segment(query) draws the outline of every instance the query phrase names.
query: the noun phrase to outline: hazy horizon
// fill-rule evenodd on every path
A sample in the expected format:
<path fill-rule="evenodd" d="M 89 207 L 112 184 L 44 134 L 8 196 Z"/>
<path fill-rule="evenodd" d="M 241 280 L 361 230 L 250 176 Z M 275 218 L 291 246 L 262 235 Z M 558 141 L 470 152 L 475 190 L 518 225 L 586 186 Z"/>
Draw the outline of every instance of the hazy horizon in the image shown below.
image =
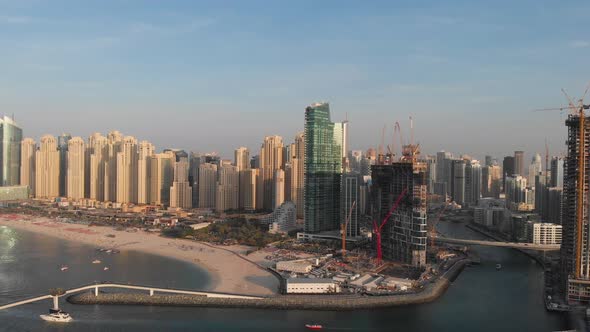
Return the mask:
<path fill-rule="evenodd" d="M 432 1 L 392 3 L 378 0 L 362 6 L 352 1 L 303 1 L 281 4 L 269 2 L 207 2 L 177 1 L 144 5 L 138 2 L 94 1 L 14 2 L 0 1 L 0 71 L 0 113 L 14 116 L 28 138 L 65 132 L 86 138 L 91 133 L 115 130 L 153 143 L 158 150 L 174 147 L 197 152 L 217 151 L 224 158 L 233 159 L 233 149 L 245 145 L 256 155 L 265 135 L 281 135 L 288 144 L 303 127 L 305 106 L 318 101 L 329 101 L 333 122 L 349 118 L 351 150 L 379 146 L 382 126 L 388 124 L 386 142 L 391 141 L 391 125 L 399 120 L 405 137 L 409 137 L 409 115 L 414 117 L 416 142 L 421 142 L 423 154 L 432 154 L 442 149 L 458 154 L 464 153 L 482 159 L 487 153 L 499 159 L 523 149 L 528 164 L 535 151 L 543 155 L 546 138 L 553 156 L 565 151 L 565 112 L 531 112 L 535 109 L 567 105 L 561 87 L 577 99 L 590 79 L 590 69 L 585 62 L 590 45 L 585 27 L 590 4 L 583 1 L 539 5 L 539 1 L 498 1 L 488 5 L 457 0 L 443 3 Z"/>

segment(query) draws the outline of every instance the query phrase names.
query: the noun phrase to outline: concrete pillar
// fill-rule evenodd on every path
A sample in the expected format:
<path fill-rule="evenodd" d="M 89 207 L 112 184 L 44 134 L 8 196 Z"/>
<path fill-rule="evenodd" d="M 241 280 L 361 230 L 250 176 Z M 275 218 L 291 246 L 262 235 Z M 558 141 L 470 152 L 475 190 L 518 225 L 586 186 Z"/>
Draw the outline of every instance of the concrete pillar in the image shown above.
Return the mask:
<path fill-rule="evenodd" d="M 150 296 L 153 296 L 154 294 L 154 290 L 152 289 L 150 289 Z"/>
<path fill-rule="evenodd" d="M 98 296 L 99 288 L 97 287 L 95 287 L 94 291 L 94 295 L 97 296 Z"/>
<path fill-rule="evenodd" d="M 59 306 L 58 301 L 59 297 L 57 296 L 53 296 L 53 309 L 55 310 L 59 310 Z"/>

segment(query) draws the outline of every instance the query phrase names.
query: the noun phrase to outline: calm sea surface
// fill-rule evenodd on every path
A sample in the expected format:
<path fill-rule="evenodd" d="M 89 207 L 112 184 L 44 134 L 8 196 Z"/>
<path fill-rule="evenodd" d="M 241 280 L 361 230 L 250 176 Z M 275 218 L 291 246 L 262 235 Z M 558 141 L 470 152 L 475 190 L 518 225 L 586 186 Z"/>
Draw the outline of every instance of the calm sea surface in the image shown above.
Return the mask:
<path fill-rule="evenodd" d="M 0 331 L 242 331 L 305 331 L 305 323 L 318 323 L 324 325 L 326 331 L 348 330 L 355 331 L 550 331 L 567 329 L 566 321 L 562 315 L 545 312 L 542 299 L 543 277 L 542 270 L 532 259 L 512 249 L 476 247 L 482 261 L 482 265 L 465 269 L 446 293 L 434 303 L 387 309 L 345 312 L 291 311 L 124 306 L 75 306 L 60 300 L 61 307 L 72 314 L 75 320 L 65 325 L 45 322 L 38 317 L 50 307 L 50 301 L 25 305 L 0 312 Z M 169 287 L 206 289 L 211 282 L 206 271 L 187 263 L 137 252 L 122 252 L 116 255 L 98 254 L 93 247 L 8 228 L 0 228 L 0 304 L 44 294 L 52 287 L 70 288 L 97 281 L 111 281 Z M 445 234 L 474 238 L 483 238 L 462 225 L 442 222 L 438 228 Z M 69 266 L 68 272 L 61 272 L 59 268 L 63 263 Z M 499 262 L 504 267 L 499 272 L 494 268 Z M 93 259 L 100 259 L 102 264 L 91 264 Z M 103 270 L 104 265 L 110 267 L 108 271 Z"/>

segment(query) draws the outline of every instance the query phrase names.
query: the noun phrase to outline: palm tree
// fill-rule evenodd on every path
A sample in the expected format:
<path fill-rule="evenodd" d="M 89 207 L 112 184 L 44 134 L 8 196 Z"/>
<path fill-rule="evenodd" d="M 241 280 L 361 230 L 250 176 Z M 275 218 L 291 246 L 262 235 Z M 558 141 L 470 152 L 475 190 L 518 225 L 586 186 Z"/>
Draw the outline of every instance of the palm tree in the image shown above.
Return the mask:
<path fill-rule="evenodd" d="M 65 294 L 65 290 L 62 288 L 50 288 L 49 291 L 50 295 L 55 296 L 61 296 Z"/>

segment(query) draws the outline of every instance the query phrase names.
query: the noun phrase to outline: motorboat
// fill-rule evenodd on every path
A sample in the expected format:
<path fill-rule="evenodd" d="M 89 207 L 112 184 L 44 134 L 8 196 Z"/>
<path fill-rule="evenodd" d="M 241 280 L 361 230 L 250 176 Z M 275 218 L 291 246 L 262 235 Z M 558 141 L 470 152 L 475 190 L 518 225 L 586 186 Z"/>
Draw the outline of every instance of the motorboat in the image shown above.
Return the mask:
<path fill-rule="evenodd" d="M 496 269 L 499 270 L 502 268 L 502 265 L 498 263 L 497 265 L 496 263 Z"/>
<path fill-rule="evenodd" d="M 65 271 L 69 269 L 69 267 L 65 265 L 61 266 L 60 270 L 63 271 Z"/>
<path fill-rule="evenodd" d="M 105 271 L 109 270 L 109 267 L 106 267 L 106 266 L 102 269 Z"/>
<path fill-rule="evenodd" d="M 318 324 L 307 324 L 304 326 L 308 329 L 313 330 L 319 330 L 323 329 L 323 326 Z"/>
<path fill-rule="evenodd" d="M 96 259 L 92 261 L 92 264 L 100 264 L 101 262 L 101 260 Z"/>
<path fill-rule="evenodd" d="M 45 315 L 40 315 L 40 319 L 41 318 L 46 321 L 57 322 L 69 322 L 73 320 L 71 316 L 66 312 L 59 309 L 49 309 L 49 314 Z"/>

